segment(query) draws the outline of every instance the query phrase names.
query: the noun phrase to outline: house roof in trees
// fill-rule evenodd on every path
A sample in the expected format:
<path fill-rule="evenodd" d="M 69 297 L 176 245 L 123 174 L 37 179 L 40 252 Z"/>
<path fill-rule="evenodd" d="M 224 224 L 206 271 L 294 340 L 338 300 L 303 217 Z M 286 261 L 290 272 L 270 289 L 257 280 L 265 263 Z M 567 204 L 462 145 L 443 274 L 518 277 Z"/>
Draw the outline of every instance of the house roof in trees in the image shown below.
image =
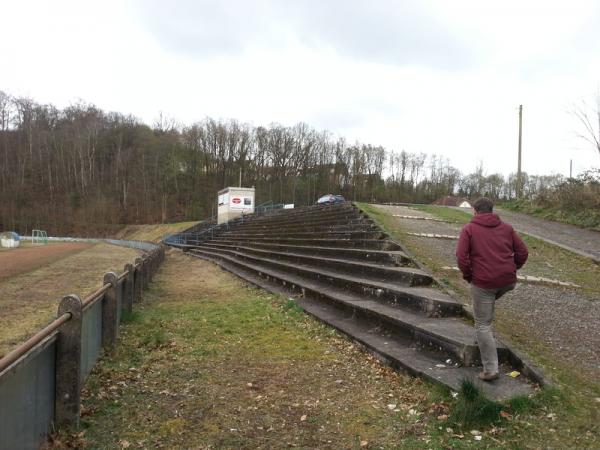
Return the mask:
<path fill-rule="evenodd" d="M 470 204 L 469 200 L 463 197 L 451 196 L 447 196 L 440 198 L 433 202 L 433 204 L 437 205 L 448 206 L 462 206 L 465 202 L 469 204 L 470 206 Z"/>

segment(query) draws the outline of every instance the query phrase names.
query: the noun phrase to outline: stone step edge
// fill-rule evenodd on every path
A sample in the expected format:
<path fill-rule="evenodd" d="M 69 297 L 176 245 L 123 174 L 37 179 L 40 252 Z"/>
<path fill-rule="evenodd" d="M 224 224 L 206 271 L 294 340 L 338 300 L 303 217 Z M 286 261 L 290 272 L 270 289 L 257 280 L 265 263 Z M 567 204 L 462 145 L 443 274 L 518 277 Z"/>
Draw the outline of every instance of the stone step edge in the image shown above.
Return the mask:
<path fill-rule="evenodd" d="M 317 241 L 316 244 L 329 243 L 327 242 L 350 243 L 355 243 L 359 242 L 364 245 L 373 245 L 385 243 L 398 249 L 392 251 L 400 251 L 405 253 L 397 243 L 391 240 L 377 239 L 315 239 L 295 238 L 275 237 L 273 238 L 261 238 L 257 239 L 257 243 L 272 243 L 276 244 L 282 241 L 303 242 L 309 242 Z M 349 246 L 330 247 L 330 248 L 349 249 L 354 249 L 384 251 L 384 250 L 367 247 L 355 246 L 357 247 Z M 215 236 L 215 241 L 220 240 L 237 240 L 235 239 L 230 239 L 224 236 Z M 236 241 L 245 242 L 247 241 L 239 239 Z"/>
<path fill-rule="evenodd" d="M 240 233 L 242 232 L 227 234 L 220 230 L 212 234 L 201 234 L 198 239 L 192 239 L 191 237 L 187 240 L 197 242 L 203 242 L 209 239 L 222 238 L 228 239 L 234 236 L 238 239 L 290 239 L 288 238 L 303 240 L 303 239 L 312 240 L 318 239 L 323 240 L 386 240 L 390 237 L 386 233 L 381 231 L 353 232 L 298 232 L 282 234 L 248 233 Z"/>
<path fill-rule="evenodd" d="M 524 353 L 509 345 L 504 344 L 508 350 L 514 366 L 519 368 L 522 374 L 537 383 L 541 386 L 550 387 L 556 386 L 556 383 L 538 366 Z M 431 270 L 415 257 L 407 248 L 405 244 L 394 239 L 393 240 L 388 234 L 386 239 L 395 244 L 413 260 L 419 268 L 426 272 L 430 273 L 439 286 L 443 285 L 438 278 L 431 272 Z M 472 307 L 463 303 L 463 312 L 466 317 L 473 319 Z M 458 295 L 452 289 L 444 288 L 445 294 L 457 301 Z M 357 207 L 360 212 L 367 215 L 379 226 L 379 222 L 364 210 Z M 505 342 L 500 337 L 496 336 L 497 344 Z"/>
<path fill-rule="evenodd" d="M 330 217 L 350 216 L 359 217 L 369 217 L 356 208 L 351 208 L 347 207 L 342 209 L 308 210 L 303 210 L 299 209 L 291 210 L 288 212 L 282 212 L 276 215 L 258 215 L 250 214 L 246 217 L 248 220 L 256 223 L 265 222 L 295 221 L 307 218 Z"/>
<path fill-rule="evenodd" d="M 206 243 L 224 242 L 230 245 L 235 245 L 242 244 L 246 242 L 246 246 L 263 246 L 304 250 L 308 251 L 311 250 L 321 251 L 319 250 L 330 251 L 337 251 L 348 252 L 348 254 L 352 254 L 361 255 L 366 253 L 370 253 L 383 256 L 386 255 L 392 255 L 397 256 L 412 262 L 412 260 L 402 250 L 389 250 L 389 251 L 377 249 L 359 248 L 331 247 L 327 247 L 304 245 L 284 244 L 264 242 L 249 242 L 240 240 L 230 239 L 231 240 L 210 241 Z"/>
<path fill-rule="evenodd" d="M 313 256 L 299 253 L 285 252 L 254 248 L 250 246 L 234 244 L 230 245 L 220 244 L 215 244 L 229 247 L 230 248 L 241 249 L 268 255 L 280 255 L 284 257 L 295 258 L 313 262 L 313 264 L 329 263 L 336 264 L 346 264 L 357 269 L 364 267 L 374 270 L 380 270 L 393 274 L 411 274 L 415 276 L 420 276 L 430 278 L 428 273 L 416 268 L 404 266 L 391 266 L 374 264 L 367 262 L 319 256 Z M 211 245 L 210 241 L 204 245 Z"/>
<path fill-rule="evenodd" d="M 307 265 L 303 265 L 280 260 L 275 260 L 245 253 L 233 250 L 220 249 L 208 247 L 207 250 L 219 253 L 224 253 L 231 257 L 238 257 L 254 260 L 258 265 L 262 262 L 276 266 L 283 270 L 297 270 L 313 274 L 317 274 L 325 278 L 334 278 L 346 283 L 356 283 L 366 286 L 375 291 L 380 289 L 389 291 L 392 293 L 397 292 L 398 294 L 411 295 L 415 296 L 417 294 L 410 294 L 411 289 L 414 291 L 418 289 L 434 291 L 438 296 L 431 300 L 435 302 L 454 306 L 457 305 L 462 308 L 462 304 L 455 299 L 432 287 L 428 286 L 419 286 L 395 285 L 378 280 L 363 278 L 340 272 L 335 272 L 324 270 Z M 189 250 L 193 252 L 195 250 L 202 251 L 205 247 L 199 246 Z"/>
<path fill-rule="evenodd" d="M 316 286 L 310 286 L 310 281 L 303 284 L 302 277 L 290 278 L 290 274 L 282 273 L 270 268 L 253 267 L 233 258 L 225 256 L 226 264 L 231 264 L 235 266 L 242 266 L 246 271 L 262 273 L 286 283 L 323 296 L 347 309 L 354 309 L 366 315 L 374 315 L 394 327 L 399 327 L 408 331 L 412 334 L 417 336 L 415 340 L 421 336 L 426 339 L 422 342 L 432 345 L 442 342 L 454 349 L 446 348 L 446 353 L 454 353 L 456 357 L 464 361 L 466 352 L 470 355 L 474 352 L 478 354 L 478 349 L 474 339 L 470 342 L 465 342 L 455 335 L 444 335 L 423 324 L 418 324 L 419 319 L 428 320 L 439 320 L 454 326 L 460 326 L 456 317 L 448 317 L 439 319 L 431 318 L 409 311 L 405 308 L 395 308 L 383 302 L 379 303 L 372 299 L 364 301 L 344 299 L 330 292 L 332 287 L 324 286 L 321 291 Z M 214 260 L 221 266 L 223 256 L 208 251 L 204 253 L 209 259 Z M 389 309 L 389 314 L 378 311 L 374 308 L 370 308 L 364 304 L 369 303 L 381 309 Z M 465 323 L 466 328 L 469 332 L 473 329 Z M 406 318 L 398 317 L 399 313 L 405 314 Z M 465 363 L 470 364 L 470 356 Z M 313 285 L 318 285 L 318 282 L 312 282 Z M 413 321 L 409 317 L 413 315 Z M 202 257 L 197 253 L 193 254 Z M 503 348 L 500 344 L 498 348 Z"/>
<path fill-rule="evenodd" d="M 412 375 L 427 379 L 431 382 L 442 385 L 457 392 L 460 388 L 460 384 L 450 382 L 447 377 L 443 377 L 442 369 L 432 364 L 428 371 L 414 363 L 415 356 L 422 352 L 413 351 L 410 358 L 400 358 L 390 354 L 388 349 L 384 349 L 386 340 L 382 336 L 378 340 L 374 334 L 373 339 L 369 340 L 354 335 L 342 321 L 324 317 L 312 308 L 308 308 L 305 302 L 297 300 L 298 305 L 308 314 L 322 322 L 338 330 L 366 348 L 366 350 L 372 353 L 382 362 L 398 370 L 406 372 Z M 256 276 L 241 276 L 239 272 L 220 262 L 211 258 L 204 258 L 219 266 L 223 269 L 256 286 L 269 292 L 283 295 L 289 298 L 291 294 L 285 288 Z M 457 368 L 449 369 L 464 373 L 467 378 L 472 379 L 485 395 L 494 400 L 500 401 L 509 399 L 510 397 L 501 397 L 490 391 L 490 385 L 482 382 L 477 379 L 478 368 L 461 366 Z M 429 358 L 420 358 L 427 359 L 425 366 L 429 366 Z M 506 375 L 501 375 L 502 379 Z"/>
<path fill-rule="evenodd" d="M 358 222 L 371 223 L 372 219 L 360 213 L 339 213 L 335 214 L 316 214 L 313 216 L 301 216 L 297 218 L 281 218 L 281 220 L 269 220 L 266 218 L 257 217 L 257 218 L 246 217 L 242 220 L 230 221 L 230 224 L 240 225 L 246 223 L 255 226 L 267 226 L 288 225 L 292 226 L 296 225 L 300 225 L 304 223 L 317 224 L 328 222 L 329 223 L 339 223 Z"/>

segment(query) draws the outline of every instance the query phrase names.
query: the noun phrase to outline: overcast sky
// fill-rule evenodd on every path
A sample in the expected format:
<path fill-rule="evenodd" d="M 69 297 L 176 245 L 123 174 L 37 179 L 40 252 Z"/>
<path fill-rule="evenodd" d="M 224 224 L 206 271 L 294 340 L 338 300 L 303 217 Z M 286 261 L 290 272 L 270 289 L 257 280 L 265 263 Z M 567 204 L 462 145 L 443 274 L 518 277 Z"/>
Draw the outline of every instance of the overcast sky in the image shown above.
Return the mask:
<path fill-rule="evenodd" d="M 274 122 L 290 125 L 302 121 L 346 138 L 398 150 L 441 154 L 462 170 L 469 173 L 481 160 L 487 173 L 516 171 L 518 104 L 524 104 L 523 168 L 532 174 L 559 173 L 567 175 L 571 157 L 577 172 L 600 164 L 600 156 L 576 136 L 580 128 L 569 111 L 573 103 L 586 98 L 591 100 L 600 82 L 600 2 L 592 0 L 550 1 L 504 0 L 500 3 L 477 0 L 427 1 L 391 0 L 383 1 L 333 0 L 145 1 L 12 1 L 0 0 L 0 90 L 62 107 L 81 98 L 104 109 L 133 114 L 151 125 L 161 112 L 187 125 L 204 117 L 233 118 L 260 126 Z"/>

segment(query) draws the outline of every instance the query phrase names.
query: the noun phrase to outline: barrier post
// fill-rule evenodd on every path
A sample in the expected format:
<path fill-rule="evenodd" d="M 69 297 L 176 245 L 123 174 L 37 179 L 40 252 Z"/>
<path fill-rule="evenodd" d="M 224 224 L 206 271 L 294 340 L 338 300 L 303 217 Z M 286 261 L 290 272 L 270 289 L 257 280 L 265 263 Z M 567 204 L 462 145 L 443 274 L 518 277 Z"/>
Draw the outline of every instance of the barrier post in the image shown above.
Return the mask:
<path fill-rule="evenodd" d="M 148 288 L 149 282 L 149 260 L 147 255 L 143 255 L 142 258 L 142 268 L 143 278 L 142 287 L 144 290 Z"/>
<path fill-rule="evenodd" d="M 68 295 L 63 298 L 59 305 L 58 312 L 58 318 L 68 312 L 72 317 L 60 327 L 57 338 L 55 396 L 55 424 L 59 427 L 68 427 L 75 428 L 79 427 L 81 395 L 81 367 L 82 305 L 81 299 L 76 295 Z"/>
<path fill-rule="evenodd" d="M 118 276 L 113 272 L 107 272 L 104 276 L 103 282 L 112 286 L 105 292 L 102 307 L 102 346 L 108 349 L 112 348 L 116 342 L 118 334 L 117 311 L 117 300 Z"/>
<path fill-rule="evenodd" d="M 150 252 L 149 252 L 147 257 L 148 271 L 148 284 L 149 284 L 153 281 L 154 271 L 154 252 L 152 251 Z"/>
<path fill-rule="evenodd" d="M 142 258 L 135 258 L 134 275 L 134 292 L 135 302 L 142 302 L 143 273 L 143 262 Z"/>
<path fill-rule="evenodd" d="M 124 265 L 124 270 L 126 273 L 124 280 L 122 303 L 123 310 L 130 313 L 132 312 L 134 296 L 134 269 L 133 265 L 128 263 Z"/>

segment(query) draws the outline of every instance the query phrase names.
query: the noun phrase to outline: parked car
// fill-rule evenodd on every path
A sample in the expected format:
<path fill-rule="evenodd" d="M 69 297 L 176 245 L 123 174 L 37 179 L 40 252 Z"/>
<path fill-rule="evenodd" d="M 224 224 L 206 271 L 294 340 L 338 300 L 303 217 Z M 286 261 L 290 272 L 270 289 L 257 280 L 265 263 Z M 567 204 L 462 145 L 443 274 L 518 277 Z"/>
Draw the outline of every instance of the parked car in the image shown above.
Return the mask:
<path fill-rule="evenodd" d="M 345 198 L 341 195 L 328 194 L 321 197 L 317 200 L 317 204 L 336 204 L 345 202 Z"/>

